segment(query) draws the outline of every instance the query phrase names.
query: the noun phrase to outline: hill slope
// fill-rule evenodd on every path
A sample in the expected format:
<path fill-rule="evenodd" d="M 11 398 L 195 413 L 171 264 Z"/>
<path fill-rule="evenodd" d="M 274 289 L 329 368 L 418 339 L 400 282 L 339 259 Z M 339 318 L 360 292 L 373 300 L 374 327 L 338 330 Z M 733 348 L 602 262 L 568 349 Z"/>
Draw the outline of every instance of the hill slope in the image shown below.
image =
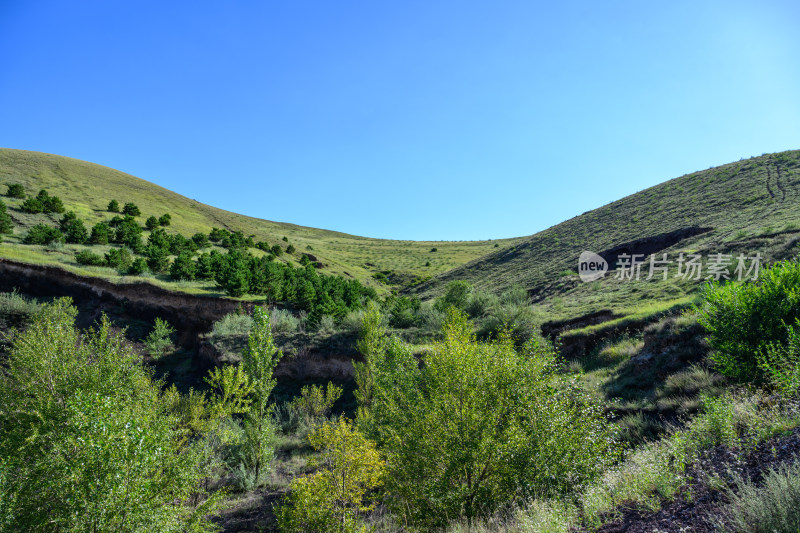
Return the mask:
<path fill-rule="evenodd" d="M 222 210 L 197 202 L 142 179 L 102 166 L 62 156 L 12 149 L 0 149 L 0 193 L 5 193 L 5 184 L 20 182 L 31 196 L 43 188 L 62 199 L 68 210 L 73 210 L 90 225 L 111 218 L 105 207 L 111 199 L 136 203 L 142 210 L 141 223 L 148 216 L 170 213 L 173 219 L 169 230 L 189 236 L 197 232 L 208 232 L 214 227 L 241 231 L 257 240 L 287 246 L 284 237 L 298 250 L 293 258 L 283 255 L 284 260 L 296 261 L 302 252 L 311 254 L 324 264 L 323 272 L 350 276 L 377 287 L 387 289 L 372 278 L 375 272 L 385 272 L 392 281 L 400 283 L 441 273 L 496 249 L 511 244 L 517 240 L 454 242 L 427 242 L 372 239 L 342 233 L 259 219 Z M 4 198 L 17 225 L 15 236 L 0 245 L 0 256 L 20 259 L 36 263 L 62 264 L 73 269 L 78 268 L 72 257 L 76 248 L 67 245 L 61 250 L 46 250 L 31 246 L 20 247 L 18 238 L 25 234 L 28 227 L 40 222 L 52 223 L 57 218 L 44 215 L 29 215 L 18 209 L 22 201 Z"/>
<path fill-rule="evenodd" d="M 464 279 L 483 289 L 501 291 L 514 285 L 523 286 L 555 316 L 567 317 L 604 308 L 629 308 L 639 301 L 678 299 L 696 290 L 698 282 L 686 282 L 670 273 L 668 281 L 656 280 L 639 283 L 616 280 L 612 274 L 595 283 L 581 283 L 576 273 L 579 255 L 585 250 L 600 253 L 611 265 L 620 253 L 668 254 L 668 259 L 676 260 L 681 251 L 701 254 L 705 263 L 710 253 L 753 254 L 757 252 L 767 259 L 772 260 L 796 255 L 800 226 L 800 151 L 795 150 L 752 158 L 679 177 L 588 212 L 529 237 L 517 244 L 479 258 L 440 275 L 416 288 L 415 292 L 427 297 L 440 291 L 447 281 Z"/>

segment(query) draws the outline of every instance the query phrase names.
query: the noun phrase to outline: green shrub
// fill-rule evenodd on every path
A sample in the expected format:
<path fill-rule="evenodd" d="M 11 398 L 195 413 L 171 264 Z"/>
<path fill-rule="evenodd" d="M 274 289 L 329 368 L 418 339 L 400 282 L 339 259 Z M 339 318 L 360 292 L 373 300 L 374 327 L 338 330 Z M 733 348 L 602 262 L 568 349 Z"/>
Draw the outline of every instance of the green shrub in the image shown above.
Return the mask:
<path fill-rule="evenodd" d="M 276 256 L 279 256 L 283 254 L 283 250 L 280 245 L 276 244 L 277 245 L 273 245 L 270 249 L 271 253 Z"/>
<path fill-rule="evenodd" d="M 134 217 L 141 215 L 141 211 L 139 207 L 135 204 L 131 202 L 129 202 L 124 205 L 122 209 L 122 213 L 129 216 Z"/>
<path fill-rule="evenodd" d="M 290 311 L 283 309 L 273 309 L 270 314 L 270 321 L 273 332 L 278 333 L 291 333 L 295 332 L 299 329 L 300 323 L 299 319 L 293 315 Z"/>
<path fill-rule="evenodd" d="M 25 198 L 25 190 L 22 184 L 8 184 L 8 189 L 6 195 L 7 197 L 21 199 Z"/>
<path fill-rule="evenodd" d="M 40 304 L 34 299 L 28 298 L 18 293 L 16 289 L 11 292 L 0 293 L 0 315 L 7 315 L 11 314 L 24 315 L 31 315 L 40 309 Z"/>
<path fill-rule="evenodd" d="M 142 230 L 141 226 L 136 222 L 133 216 L 127 215 L 116 222 L 116 226 L 114 239 L 114 243 L 123 244 L 135 252 L 139 253 L 143 250 L 143 246 L 141 238 Z"/>
<path fill-rule="evenodd" d="M 373 493 L 380 487 L 386 466 L 374 444 L 369 440 L 348 420 L 342 418 L 336 421 L 328 422 L 317 428 L 308 436 L 309 444 L 320 453 L 319 459 L 311 461 L 311 466 L 319 469 L 315 473 L 295 479 L 292 483 L 288 494 L 276 512 L 279 529 L 284 533 L 361 533 L 367 530 L 360 520 L 363 515 L 375 508 L 375 502 L 367 500 L 368 494 Z"/>
<path fill-rule="evenodd" d="M 449 282 L 446 287 L 445 292 L 441 297 L 437 299 L 434 305 L 437 310 L 444 311 L 449 307 L 454 307 L 464 312 L 468 304 L 474 287 L 468 282 L 461 280 Z"/>
<path fill-rule="evenodd" d="M 23 211 L 30 213 L 63 213 L 65 210 L 62 202 L 59 197 L 49 195 L 47 191 L 42 188 L 36 197 L 29 197 L 23 202 L 21 207 Z"/>
<path fill-rule="evenodd" d="M 145 259 L 140 257 L 136 257 L 131 264 L 126 273 L 127 275 L 131 275 L 138 276 L 148 271 L 147 267 L 147 263 Z"/>
<path fill-rule="evenodd" d="M 294 246 L 290 244 L 286 247 L 286 253 L 292 255 L 290 254 L 294 254 L 296 250 Z"/>
<path fill-rule="evenodd" d="M 194 280 L 196 276 L 197 265 L 192 259 L 192 254 L 189 252 L 183 252 L 177 256 L 170 267 L 170 276 L 176 280 Z"/>
<path fill-rule="evenodd" d="M 249 315 L 241 313 L 231 313 L 224 316 L 213 324 L 211 333 L 214 338 L 221 338 L 248 335 L 253 327 L 253 320 Z"/>
<path fill-rule="evenodd" d="M 785 395 L 790 396 L 796 395 L 800 387 L 800 321 L 797 321 L 794 326 L 787 327 L 787 343 L 772 342 L 767 344 L 759 355 L 758 362 L 761 370 L 771 385 Z"/>
<path fill-rule="evenodd" d="M 793 325 L 800 317 L 800 263 L 793 261 L 784 261 L 762 270 L 757 282 L 720 284 L 714 283 L 708 284 L 703 291 L 703 301 L 698 308 L 698 321 L 709 333 L 708 341 L 713 351 L 711 357 L 721 373 L 738 380 L 762 382 L 765 376 L 757 361 L 758 355 L 771 343 L 787 344 L 788 338 L 787 326 Z"/>
<path fill-rule="evenodd" d="M 206 447 L 188 440 L 171 413 L 172 401 L 140 363 L 139 358 L 119 334 L 113 333 L 110 323 L 104 316 L 96 330 L 82 333 L 74 327 L 77 311 L 66 298 L 44 307 L 35 314 L 28 329 L 16 336 L 0 377 L 0 492 L 4 492 L 0 508 L 5 514 L 9 501 L 14 503 L 4 518 L 6 531 L 141 531 L 164 532 L 203 531 L 211 528 L 205 517 L 219 507 L 220 496 L 210 495 L 204 488 Z"/>
<path fill-rule="evenodd" d="M 209 244 L 209 239 L 207 235 L 203 233 L 197 233 L 192 236 L 193 242 L 197 245 L 198 249 L 208 248 Z"/>
<path fill-rule="evenodd" d="M 371 369 L 373 385 L 368 410 L 370 432 L 390 458 L 385 484 L 392 508 L 417 527 L 430 529 L 444 525 L 447 517 L 474 517 L 489 514 L 512 502 L 533 497 L 557 497 L 573 493 L 594 479 L 618 458 L 618 448 L 601 406 L 582 393 L 576 384 L 559 372 L 555 352 L 549 344 L 531 342 L 518 351 L 508 336 L 489 343 L 476 342 L 466 315 L 450 307 L 441 340 L 420 364 L 408 347 L 395 339 L 368 352 L 366 366 Z"/>
<path fill-rule="evenodd" d="M 111 228 L 108 223 L 104 222 L 99 222 L 93 226 L 91 233 L 90 240 L 91 244 L 105 245 L 109 243 L 112 238 L 112 232 Z"/>
<path fill-rule="evenodd" d="M 171 215 L 167 213 L 165 213 L 158 218 L 158 221 L 159 225 L 164 226 L 169 226 L 171 222 Z"/>
<path fill-rule="evenodd" d="M 114 199 L 112 199 L 109 203 L 107 207 L 107 211 L 115 213 L 119 213 L 120 209 L 120 207 L 118 201 Z"/>
<path fill-rule="evenodd" d="M 99 266 L 105 266 L 105 259 L 99 255 L 94 253 L 89 250 L 84 250 L 79 252 L 75 254 L 75 259 L 77 263 L 82 265 Z"/>
<path fill-rule="evenodd" d="M 66 242 L 77 244 L 83 244 L 88 240 L 89 236 L 83 221 L 77 217 L 73 211 L 68 211 L 59 222 L 60 230 L 64 235 Z"/>
<path fill-rule="evenodd" d="M 317 385 L 311 385 L 303 386 L 300 395 L 292 400 L 291 405 L 296 410 L 310 422 L 329 415 L 335 403 L 341 396 L 343 391 L 342 387 L 335 385 L 332 382 L 328 382 L 327 389 Z"/>
<path fill-rule="evenodd" d="M 4 202 L 0 201 L 0 234 L 9 234 L 13 233 L 13 222 L 11 216 L 7 213 L 7 208 Z"/>
<path fill-rule="evenodd" d="M 171 337 L 176 331 L 169 323 L 156 317 L 153 329 L 144 340 L 147 353 L 156 360 L 162 358 L 166 353 L 174 348 Z"/>
<path fill-rule="evenodd" d="M 124 247 L 122 248 L 111 248 L 105 255 L 105 264 L 111 268 L 115 268 L 122 272 L 126 271 L 130 268 L 133 261 L 133 256 L 130 250 Z"/>
<path fill-rule="evenodd" d="M 789 465 L 769 470 L 763 478 L 763 482 L 759 484 L 739 478 L 734 481 L 734 486 L 727 489 L 729 503 L 723 511 L 719 526 L 733 533 L 795 533 L 800 530 L 800 460 Z"/>
<path fill-rule="evenodd" d="M 155 216 L 151 216 L 146 219 L 145 223 L 145 227 L 146 229 L 151 231 L 157 227 L 159 226 L 158 220 Z"/>
<path fill-rule="evenodd" d="M 56 242 L 64 242 L 64 237 L 60 230 L 43 224 L 38 224 L 30 228 L 30 229 L 22 241 L 26 244 L 32 244 L 47 245 Z"/>

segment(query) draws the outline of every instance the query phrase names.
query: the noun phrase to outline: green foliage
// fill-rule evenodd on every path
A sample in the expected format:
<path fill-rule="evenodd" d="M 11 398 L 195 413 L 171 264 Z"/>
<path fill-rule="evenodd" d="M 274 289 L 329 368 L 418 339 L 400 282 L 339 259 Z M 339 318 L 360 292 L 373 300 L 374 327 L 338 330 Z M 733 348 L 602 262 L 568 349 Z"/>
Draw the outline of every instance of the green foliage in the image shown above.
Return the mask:
<path fill-rule="evenodd" d="M 126 273 L 129 275 L 133 275 L 138 276 L 148 271 L 147 263 L 145 259 L 140 257 L 136 257 L 132 262 Z"/>
<path fill-rule="evenodd" d="M 196 278 L 197 264 L 193 261 L 191 252 L 184 251 L 177 256 L 170 267 L 170 275 L 173 279 L 180 280 L 192 280 Z"/>
<path fill-rule="evenodd" d="M 419 313 L 421 306 L 421 302 L 418 297 L 395 296 L 386 299 L 385 305 L 388 309 L 389 323 L 392 327 L 399 328 L 407 328 L 419 325 L 420 320 Z"/>
<path fill-rule="evenodd" d="M 150 216 L 146 219 L 145 224 L 145 228 L 152 231 L 154 229 L 159 226 L 159 224 L 158 219 L 154 216 Z"/>
<path fill-rule="evenodd" d="M 23 185 L 16 183 L 8 184 L 8 189 L 6 195 L 7 197 L 21 199 L 25 198 L 25 190 Z"/>
<path fill-rule="evenodd" d="M 740 478 L 735 479 L 734 485 L 725 491 L 730 503 L 726 506 L 719 521 L 725 530 L 734 533 L 794 533 L 800 530 L 800 460 L 768 471 L 760 484 Z"/>
<path fill-rule="evenodd" d="M 32 244 L 47 245 L 56 242 L 64 242 L 64 237 L 60 230 L 46 225 L 47 224 L 38 224 L 30 228 L 30 229 L 22 241 L 26 244 Z"/>
<path fill-rule="evenodd" d="M 169 323 L 157 317 L 155 321 L 153 329 L 144 340 L 147 353 L 156 360 L 162 358 L 166 353 L 174 348 L 171 337 L 176 331 Z"/>
<path fill-rule="evenodd" d="M 617 458 L 617 445 L 600 406 L 584 395 L 574 383 L 559 373 L 553 348 L 544 340 L 531 341 L 518 351 L 508 335 L 488 343 L 476 342 L 466 315 L 451 307 L 443 332 L 444 340 L 436 345 L 421 367 L 407 346 L 394 339 L 372 361 L 374 383 L 370 411 L 373 433 L 388 456 L 387 488 L 393 508 L 412 524 L 427 528 L 441 526 L 446 517 L 472 517 L 489 513 L 512 501 L 535 496 L 553 496 L 571 493 L 591 481 Z"/>
<path fill-rule="evenodd" d="M 171 215 L 167 213 L 165 213 L 158 218 L 158 221 L 159 225 L 164 226 L 169 226 L 171 223 Z"/>
<path fill-rule="evenodd" d="M 128 248 L 122 247 L 124 248 L 111 248 L 105 255 L 105 262 L 107 266 L 118 269 L 121 272 L 126 272 L 131 266 L 133 262 L 133 255 Z"/>
<path fill-rule="evenodd" d="M 790 397 L 796 395 L 800 389 L 800 321 L 796 321 L 794 325 L 787 327 L 787 343 L 774 342 L 766 343 L 758 358 L 758 365 L 770 385 L 783 394 Z"/>
<path fill-rule="evenodd" d="M 123 206 L 122 210 L 122 214 L 128 216 L 135 217 L 141 215 L 141 211 L 135 203 L 129 202 Z"/>
<path fill-rule="evenodd" d="M 290 254 L 294 254 L 296 250 L 294 246 L 290 244 L 286 248 L 286 253 L 292 255 Z"/>
<path fill-rule="evenodd" d="M 77 217 L 73 211 L 68 211 L 62 218 L 59 223 L 60 230 L 68 243 L 83 244 L 88 240 L 89 236 L 83 221 Z"/>
<path fill-rule="evenodd" d="M 242 355 L 242 368 L 252 386 L 249 398 L 251 402 L 250 407 L 242 423 L 242 432 L 239 444 L 234 451 L 234 468 L 241 488 L 255 487 L 263 483 L 268 472 L 274 453 L 274 426 L 271 414 L 272 406 L 268 401 L 276 382 L 272 374 L 283 354 L 274 344 L 267 311 L 256 305 L 253 312 L 253 325 L 248 337 L 248 345 Z"/>
<path fill-rule="evenodd" d="M 117 221 L 114 238 L 114 242 L 125 246 L 138 253 L 142 251 L 143 247 L 141 239 L 142 229 L 132 216 L 128 215 Z"/>
<path fill-rule="evenodd" d="M 385 464 L 372 442 L 367 439 L 347 419 L 341 418 L 336 421 L 326 423 L 310 434 L 308 439 L 312 447 L 322 455 L 311 465 L 320 469 L 316 473 L 296 479 L 292 482 L 289 493 L 277 511 L 278 526 L 283 533 L 339 533 L 364 532 L 368 529 L 360 523 L 359 518 L 374 508 L 376 503 L 367 500 L 367 495 L 379 487 L 385 472 Z"/>
<path fill-rule="evenodd" d="M 270 321 L 273 332 L 278 333 L 291 333 L 297 331 L 300 326 L 300 320 L 289 311 L 284 309 L 273 309 L 270 315 Z"/>
<path fill-rule="evenodd" d="M 369 301 L 362 315 L 358 341 L 356 346 L 358 351 L 364 358 L 363 362 L 353 360 L 354 374 L 357 389 L 354 393 L 355 397 L 359 404 L 357 420 L 360 426 L 368 432 L 371 427 L 371 421 L 370 410 L 373 399 L 375 379 L 375 364 L 384 354 L 387 343 L 386 332 L 382 325 L 382 318 L 377 304 L 373 301 Z"/>
<path fill-rule="evenodd" d="M 795 324 L 800 317 L 800 264 L 796 261 L 783 261 L 762 270 L 757 282 L 720 284 L 710 283 L 702 290 L 703 302 L 698 308 L 698 321 L 709 333 L 708 341 L 713 350 L 712 359 L 721 373 L 738 380 L 762 382 L 765 377 L 757 361 L 758 354 L 770 343 L 786 344 L 788 340 L 788 326 Z"/>
<path fill-rule="evenodd" d="M 273 245 L 270 249 L 271 253 L 276 256 L 280 256 L 283 254 L 283 250 L 280 245 L 276 244 L 277 245 Z"/>
<path fill-rule="evenodd" d="M 473 289 L 472 284 L 462 280 L 449 282 L 444 293 L 435 303 L 435 308 L 441 311 L 445 311 L 448 307 L 454 307 L 460 310 L 465 311 L 469 302 Z"/>
<path fill-rule="evenodd" d="M 29 197 L 23 202 L 21 207 L 23 211 L 30 213 L 62 213 L 65 211 L 63 203 L 59 197 L 50 195 L 45 189 L 41 189 L 36 197 Z"/>
<path fill-rule="evenodd" d="M 220 338 L 244 335 L 248 335 L 252 329 L 253 325 L 253 320 L 251 316 L 243 313 L 229 313 L 213 324 L 211 335 L 215 338 Z"/>
<path fill-rule="evenodd" d="M 113 199 L 108 203 L 107 210 L 108 212 L 119 213 L 120 211 L 120 207 L 118 201 L 114 199 Z"/>
<path fill-rule="evenodd" d="M 148 244 L 145 249 L 144 252 L 149 270 L 154 273 L 160 273 L 166 271 L 169 265 L 169 252 L 167 248 L 163 248 L 152 244 Z"/>
<path fill-rule="evenodd" d="M 343 389 L 329 381 L 326 388 L 316 385 L 309 385 L 302 387 L 300 396 L 296 397 L 291 403 L 292 408 L 294 408 L 310 422 L 329 415 L 335 403 L 342 395 Z"/>
<path fill-rule="evenodd" d="M 79 252 L 75 254 L 75 259 L 77 263 L 82 265 L 99 266 L 105 266 L 105 259 L 99 255 L 94 253 L 89 250 L 84 250 Z"/>
<path fill-rule="evenodd" d="M 214 227 L 209 234 L 209 239 L 213 242 L 220 242 L 228 233 L 226 230 Z"/>
<path fill-rule="evenodd" d="M 215 395 L 212 409 L 217 413 L 216 417 L 220 419 L 235 414 L 244 414 L 248 412 L 252 401 L 249 397 L 253 390 L 253 385 L 242 367 L 229 365 L 222 367 L 215 367 L 204 380 L 211 388 Z"/>
<path fill-rule="evenodd" d="M 203 233 L 195 233 L 192 237 L 193 242 L 197 245 L 198 249 L 206 248 L 210 245 L 208 236 Z"/>
<path fill-rule="evenodd" d="M 99 222 L 92 227 L 90 241 L 92 244 L 107 245 L 113 237 L 112 229 L 107 222 Z"/>
<path fill-rule="evenodd" d="M 108 319 L 102 318 L 98 329 L 82 335 L 73 327 L 77 311 L 66 298 L 44 306 L 34 317 L 27 330 L 15 337 L 0 384 L 0 491 L 4 493 L 0 513 L 9 531 L 142 531 L 166 532 L 207 531 L 214 528 L 204 518 L 220 504 L 217 495 L 196 506 L 189 503 L 191 495 L 206 494 L 202 488 L 204 449 L 186 440 L 170 410 L 170 403 L 120 335 L 112 332 Z"/>
<path fill-rule="evenodd" d="M 7 213 L 7 208 L 4 202 L 0 201 L 0 234 L 9 234 L 13 233 L 13 222 L 11 216 Z"/>

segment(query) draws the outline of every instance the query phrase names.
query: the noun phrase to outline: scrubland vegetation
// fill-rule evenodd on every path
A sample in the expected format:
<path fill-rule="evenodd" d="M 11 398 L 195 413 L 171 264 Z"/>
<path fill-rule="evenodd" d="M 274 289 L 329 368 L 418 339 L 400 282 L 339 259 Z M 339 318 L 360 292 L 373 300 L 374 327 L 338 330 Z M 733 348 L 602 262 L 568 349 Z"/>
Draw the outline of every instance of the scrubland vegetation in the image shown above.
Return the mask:
<path fill-rule="evenodd" d="M 642 355 L 644 342 L 633 335 L 612 341 L 573 362 L 562 360 L 555 345 L 538 333 L 536 313 L 517 289 L 494 297 L 457 282 L 432 304 L 399 296 L 372 302 L 343 321 L 358 329 L 355 406 L 344 411 L 333 409 L 344 393 L 339 384 L 305 385 L 291 401 L 276 401 L 274 370 L 283 356 L 272 333 L 303 327 L 286 309 L 230 314 L 215 324 L 210 338 L 247 337 L 240 364 L 215 367 L 198 387 L 182 392 L 155 377 L 152 367 L 170 348 L 171 327 L 159 320 L 142 344 L 153 361 L 147 364 L 105 318 L 92 330 L 81 332 L 74 327 L 76 311 L 65 298 L 41 305 L 11 293 L 0 299 L 4 313 L 31 316 L 26 327 L 11 336 L 0 378 L 0 523 L 6 531 L 101 530 L 196 531 L 219 529 L 240 495 L 274 490 L 278 501 L 266 511 L 261 526 L 286 532 L 329 531 L 590 531 L 622 517 L 624 509 L 634 507 L 645 513 L 688 499 L 693 490 L 712 490 L 720 495 L 714 521 L 727 531 L 795 531 L 799 464 L 789 457 L 766 470 L 762 480 L 737 471 L 697 470 L 720 447 L 743 459 L 768 443 L 795 435 L 800 422 L 796 321 L 800 303 L 794 301 L 799 264 L 789 260 L 770 267 L 758 282 L 709 285 L 695 308 L 647 326 L 648 344 L 686 337 L 701 326 L 708 336 L 709 359 L 672 369 L 661 386 L 633 393 L 621 402 L 612 382 L 625 379 L 627 363 Z M 682 410 L 671 404 L 677 415 L 650 438 L 632 437 L 630 416 L 620 414 L 633 405 L 663 407 L 674 394 L 697 403 Z M 410 331 L 427 340 L 422 353 L 404 337 Z M 770 309 L 771 321 L 755 319 Z"/>

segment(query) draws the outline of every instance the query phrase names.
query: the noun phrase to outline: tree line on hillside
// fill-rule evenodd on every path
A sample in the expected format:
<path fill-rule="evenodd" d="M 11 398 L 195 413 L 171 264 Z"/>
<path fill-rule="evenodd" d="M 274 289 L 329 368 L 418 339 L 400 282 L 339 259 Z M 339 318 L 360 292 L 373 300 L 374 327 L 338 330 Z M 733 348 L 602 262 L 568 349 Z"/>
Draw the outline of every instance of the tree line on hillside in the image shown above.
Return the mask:
<path fill-rule="evenodd" d="M 146 219 L 144 227 L 135 219 L 143 213 L 136 204 L 129 202 L 121 206 L 117 200 L 110 200 L 107 211 L 115 214 L 110 220 L 99 222 L 89 229 L 74 211 L 65 211 L 62 200 L 43 189 L 36 197 L 28 197 L 23 204 L 22 209 L 32 213 L 64 213 L 56 227 L 41 223 L 31 227 L 22 240 L 27 244 L 48 245 L 59 242 L 90 245 L 119 245 L 101 255 L 87 249 L 76 252 L 75 259 L 78 264 L 114 268 L 123 275 L 168 274 L 174 280 L 212 280 L 231 297 L 250 295 L 265 296 L 270 302 L 287 302 L 308 313 L 312 323 L 325 314 L 340 320 L 349 311 L 360 308 L 366 300 L 375 298 L 377 292 L 355 280 L 318 273 L 313 262 L 304 253 L 298 267 L 274 260 L 285 253 L 293 254 L 297 251 L 285 236 L 286 247 L 265 242 L 255 242 L 252 236 L 246 236 L 240 231 L 213 228 L 208 234 L 198 232 L 189 237 L 176 233 L 169 233 L 163 228 L 171 224 L 171 215 L 151 216 Z M 0 203 L 0 233 L 12 231 L 12 225 L 4 204 Z M 8 189 L 7 196 L 17 198 L 25 195 L 23 187 L 13 183 Z M 212 243 L 226 249 L 226 254 L 217 250 L 205 251 Z M 259 257 L 249 252 L 250 247 L 262 250 L 267 254 Z"/>

